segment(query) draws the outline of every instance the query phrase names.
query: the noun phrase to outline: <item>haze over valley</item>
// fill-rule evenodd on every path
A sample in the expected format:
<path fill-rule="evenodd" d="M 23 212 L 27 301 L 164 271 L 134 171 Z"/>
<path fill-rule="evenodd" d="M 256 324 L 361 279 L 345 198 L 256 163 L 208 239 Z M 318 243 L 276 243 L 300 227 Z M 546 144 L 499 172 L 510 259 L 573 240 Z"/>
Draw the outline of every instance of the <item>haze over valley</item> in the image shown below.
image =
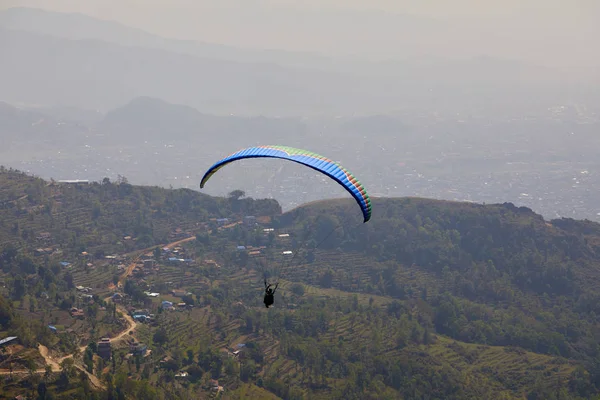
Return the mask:
<path fill-rule="evenodd" d="M 165 38 L 118 23 L 82 15 L 27 8 L 11 8 L 0 12 L 0 44 L 4 61 L 1 66 L 3 145 L 0 151 L 1 162 L 46 178 L 99 180 L 120 175 L 137 184 L 196 188 L 202 171 L 220 156 L 254 144 L 287 144 L 327 154 L 359 173 L 373 194 L 380 196 L 416 196 L 484 202 L 511 202 L 529 207 L 549 217 L 600 218 L 596 195 L 598 188 L 597 133 L 599 125 L 598 76 L 560 65 L 538 65 L 530 59 L 502 59 L 491 51 L 447 54 L 461 45 L 429 47 L 421 55 L 404 41 L 396 42 L 386 61 L 353 55 L 257 49 Z M 220 195 L 240 186 L 251 196 L 278 198 L 286 210 L 307 201 L 341 195 L 332 182 L 325 182 L 299 167 L 279 163 L 275 174 L 260 161 L 247 161 L 242 169 L 224 169 L 206 191 Z M 443 28 L 454 20 L 416 24 L 422 17 L 403 15 L 405 22 L 442 40 Z"/>

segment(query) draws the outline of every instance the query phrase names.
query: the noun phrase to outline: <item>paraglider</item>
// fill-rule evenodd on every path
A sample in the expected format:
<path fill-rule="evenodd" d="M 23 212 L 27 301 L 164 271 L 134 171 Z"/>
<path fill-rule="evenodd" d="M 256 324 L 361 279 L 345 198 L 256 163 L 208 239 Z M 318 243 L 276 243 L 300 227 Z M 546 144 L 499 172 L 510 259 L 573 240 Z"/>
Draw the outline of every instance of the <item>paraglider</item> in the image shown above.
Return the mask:
<path fill-rule="evenodd" d="M 265 288 L 265 292 L 264 303 L 267 309 L 269 306 L 273 305 L 274 301 L 274 295 L 276 290 L 278 286 L 278 283 L 276 283 L 274 288 L 272 290 L 271 288 L 272 284 L 267 284 L 267 280 L 265 278 L 264 282 Z"/>
<path fill-rule="evenodd" d="M 275 158 L 289 160 L 307 166 L 324 174 L 342 185 L 353 197 L 361 209 L 365 224 L 371 217 L 371 201 L 363 185 L 346 169 L 338 163 L 318 154 L 305 150 L 284 146 L 266 145 L 246 148 L 234 153 L 215 163 L 204 175 L 200 184 L 200 188 L 203 188 L 206 183 L 219 169 L 232 162 L 243 159 L 254 158 Z"/>
<path fill-rule="evenodd" d="M 286 146 L 268 145 L 245 148 L 238 151 L 218 161 L 207 170 L 200 183 L 200 188 L 203 188 L 209 179 L 220 169 L 226 165 L 238 160 L 253 158 L 270 158 L 283 159 L 295 162 L 304 165 L 322 173 L 340 184 L 344 189 L 350 193 L 362 211 L 363 219 L 364 224 L 371 218 L 372 207 L 370 198 L 362 184 L 346 169 L 338 163 L 318 154 L 309 151 Z M 264 284 L 265 288 L 264 304 L 267 309 L 274 303 L 274 295 L 279 283 L 276 283 L 274 289 L 269 282 L 268 284 L 265 276 Z M 335 229 L 335 228 L 325 237 L 327 238 Z M 299 252 L 294 252 L 294 258 L 294 259 Z"/>

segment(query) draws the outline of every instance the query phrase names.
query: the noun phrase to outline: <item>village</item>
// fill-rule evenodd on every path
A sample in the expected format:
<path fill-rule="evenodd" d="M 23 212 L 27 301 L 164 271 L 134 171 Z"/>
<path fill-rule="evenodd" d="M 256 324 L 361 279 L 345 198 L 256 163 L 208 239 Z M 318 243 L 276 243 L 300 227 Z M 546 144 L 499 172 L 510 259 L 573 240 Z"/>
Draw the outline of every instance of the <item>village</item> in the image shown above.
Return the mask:
<path fill-rule="evenodd" d="M 73 288 L 77 295 L 77 302 L 67 311 L 74 321 L 87 319 L 87 307 L 103 299 L 105 304 L 113 303 L 123 315 L 121 322 L 124 328 L 118 335 L 102 337 L 93 344 L 97 355 L 108 362 L 113 356 L 116 344 L 120 351 L 126 346 L 127 352 L 126 358 L 136 357 L 147 358 L 153 353 L 147 344 L 136 339 L 136 327 L 140 324 L 155 326 L 158 313 L 190 312 L 198 304 L 199 294 L 210 289 L 211 283 L 208 279 L 188 272 L 199 268 L 220 269 L 220 263 L 210 257 L 196 257 L 190 247 L 183 244 L 196 240 L 195 232 L 176 227 L 168 237 L 173 242 L 136 254 L 106 255 L 99 259 L 83 250 L 75 260 L 63 256 L 59 246 L 53 243 L 52 235 L 47 232 L 40 232 L 35 239 L 42 245 L 34 251 L 38 257 L 53 256 L 62 260 L 57 263 L 63 268 L 69 270 L 76 276 L 79 270 L 109 269 L 119 276 L 118 281 L 109 282 L 106 289 L 93 284 L 80 283 L 74 278 Z M 218 233 L 239 226 L 244 229 L 260 232 L 262 236 L 275 238 L 278 249 L 282 257 L 292 256 L 289 232 L 278 233 L 270 225 L 270 218 L 249 216 L 237 221 L 226 218 L 212 219 L 200 229 L 209 233 L 212 226 Z M 267 249 L 266 245 L 255 246 L 239 244 L 230 249 L 233 253 L 250 259 L 263 257 Z M 239 360 L 244 358 L 245 343 L 237 343 L 223 350 L 227 356 Z M 76 328 L 49 324 L 48 329 L 55 334 L 64 333 L 76 335 Z M 19 343 L 19 338 L 14 336 L 0 339 L 0 348 Z M 164 281 L 163 271 L 176 271 L 179 277 L 194 278 Z M 209 383 L 210 390 L 218 393 L 225 389 L 213 378 Z M 140 293 L 128 293 L 128 282 L 142 289 L 144 298 L 140 298 Z M 174 377 L 178 379 L 188 379 L 187 371 L 178 371 Z M 170 361 L 168 356 L 158 361 L 161 365 Z M 122 240 L 136 240 L 129 235 Z M 99 311 L 106 311 L 107 307 L 100 307 Z M 41 297 L 48 298 L 48 294 L 44 292 Z"/>

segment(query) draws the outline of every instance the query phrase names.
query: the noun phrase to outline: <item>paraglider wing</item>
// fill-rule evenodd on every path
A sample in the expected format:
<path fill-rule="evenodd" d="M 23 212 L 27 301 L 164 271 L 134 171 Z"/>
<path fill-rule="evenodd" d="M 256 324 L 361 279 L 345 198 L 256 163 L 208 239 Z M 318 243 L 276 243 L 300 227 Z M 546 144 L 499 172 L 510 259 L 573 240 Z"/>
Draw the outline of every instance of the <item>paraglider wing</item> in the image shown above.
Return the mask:
<path fill-rule="evenodd" d="M 207 181 L 221 168 L 227 164 L 241 159 L 266 157 L 267 158 L 276 158 L 289 160 L 307 166 L 328 176 L 343 186 L 354 198 L 361 208 L 365 223 L 371 218 L 371 201 L 365 189 L 359 181 L 347 170 L 337 163 L 321 155 L 305 150 L 282 146 L 257 146 L 241 150 L 217 162 L 206 172 L 201 181 L 200 188 L 203 188 Z"/>

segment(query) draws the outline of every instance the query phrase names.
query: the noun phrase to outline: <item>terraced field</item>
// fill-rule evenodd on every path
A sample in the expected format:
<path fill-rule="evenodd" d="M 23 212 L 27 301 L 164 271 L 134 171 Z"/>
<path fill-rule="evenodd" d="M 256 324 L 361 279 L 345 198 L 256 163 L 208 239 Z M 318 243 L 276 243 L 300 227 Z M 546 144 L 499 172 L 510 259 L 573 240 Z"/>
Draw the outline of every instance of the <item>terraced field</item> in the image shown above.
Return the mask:
<path fill-rule="evenodd" d="M 244 384 L 237 389 L 233 391 L 224 393 L 220 398 L 224 400 L 233 399 L 239 400 L 246 399 L 255 400 L 253 399 L 276 400 L 280 398 L 275 395 L 264 389 L 252 384 Z"/>
<path fill-rule="evenodd" d="M 110 292 L 107 288 L 109 283 L 112 282 L 113 276 L 118 273 L 117 266 L 107 264 L 89 269 L 86 272 L 85 268 L 79 268 L 73 271 L 73 281 L 76 286 L 80 285 L 94 289 L 94 294 L 97 294 L 102 297 Z"/>
<path fill-rule="evenodd" d="M 234 319 L 226 320 L 221 315 L 210 312 L 210 307 L 198 308 L 189 311 L 173 311 L 168 313 L 164 325 L 171 345 L 185 349 L 189 348 L 196 349 L 209 344 L 217 348 L 226 348 L 230 346 L 233 341 L 239 337 L 238 329 L 241 322 Z M 140 338 L 144 338 L 149 339 L 149 333 L 144 333 L 142 328 Z"/>
<path fill-rule="evenodd" d="M 471 344 L 457 341 L 438 335 L 432 335 L 433 343 L 429 345 L 422 345 L 410 350 L 398 348 L 396 342 L 398 328 L 392 324 L 375 324 L 366 316 L 352 316 L 340 314 L 330 325 L 329 329 L 319 337 L 319 343 L 336 343 L 342 337 L 357 349 L 376 345 L 382 355 L 400 360 L 410 358 L 423 363 L 448 367 L 460 373 L 463 384 L 472 388 L 479 388 L 481 394 L 494 393 L 500 398 L 511 399 L 521 399 L 528 390 L 540 379 L 567 380 L 575 368 L 575 364 L 563 358 L 558 358 L 506 347 Z M 272 341 L 265 337 L 244 337 L 235 329 L 237 324 L 231 321 L 226 328 L 227 339 L 218 343 L 219 346 L 251 339 L 261 344 L 264 352 L 267 366 L 259 375 L 265 376 L 274 375 L 292 384 L 303 380 L 303 374 L 294 361 L 280 355 L 278 341 Z M 347 292 L 334 289 L 323 289 L 315 286 L 305 285 L 305 296 L 325 298 L 349 298 L 356 296 L 360 304 L 367 305 L 373 299 L 372 306 L 384 306 L 393 300 L 389 297 Z M 257 290 L 261 290 L 256 270 L 248 273 L 238 273 L 236 279 L 241 283 L 248 280 L 254 282 Z M 292 281 L 282 280 L 280 286 L 282 295 L 288 296 Z M 215 323 L 207 323 L 205 327 L 211 336 L 218 337 Z M 208 322 L 209 309 L 203 319 Z M 331 380 L 329 384 L 335 386 L 335 381 Z"/>
<path fill-rule="evenodd" d="M 182 263 L 174 264 L 167 264 L 169 263 L 159 265 L 159 271 L 148 276 L 146 281 L 153 282 L 159 282 L 163 283 L 170 282 L 170 286 L 174 288 L 179 288 L 184 287 L 189 291 L 188 285 L 200 278 L 195 276 L 194 269 Z"/>
<path fill-rule="evenodd" d="M 424 351 L 436 359 L 441 360 L 476 381 L 491 380 L 494 389 L 510 398 L 521 398 L 525 395 L 524 388 L 531 388 L 539 378 L 547 382 L 567 381 L 570 375 L 576 368 L 575 364 L 563 358 L 556 358 L 509 347 L 478 345 L 460 342 L 441 336 L 436 336 L 436 343 L 430 346 L 421 346 L 420 350 Z"/>
<path fill-rule="evenodd" d="M 316 285 L 321 274 L 330 269 L 333 271 L 331 286 L 348 291 L 357 292 L 364 291 L 368 284 L 375 286 L 379 280 L 379 273 L 385 269 L 385 265 L 372 260 L 362 254 L 356 253 L 345 253 L 323 250 L 316 250 L 315 255 L 315 261 L 307 264 L 303 259 L 303 254 L 298 255 L 295 259 L 278 254 L 268 261 L 268 265 L 278 271 L 280 276 L 291 281 L 300 281 L 309 284 Z M 443 290 L 448 285 L 440 277 L 414 266 L 398 265 L 396 275 L 408 288 L 412 288 L 415 298 L 419 293 L 417 289 L 427 286 L 429 293 L 433 294 Z"/>
<path fill-rule="evenodd" d="M 157 200 L 163 201 L 167 191 L 154 188 L 146 188 L 138 197 L 116 196 L 115 193 L 103 194 L 96 188 L 89 186 L 73 186 L 49 183 L 33 177 L 4 171 L 0 176 L 0 247 L 9 244 L 19 247 L 27 242 L 35 246 L 44 247 L 53 245 L 65 248 L 85 246 L 85 250 L 91 253 L 101 249 L 122 252 L 134 250 L 136 245 L 133 241 L 120 243 L 125 235 L 133 235 L 131 228 L 137 225 L 140 218 L 139 210 L 140 196 L 152 197 L 151 190 L 158 191 Z M 155 208 L 160 208 L 161 204 L 151 204 L 144 212 L 153 237 L 168 240 L 171 232 L 177 227 L 185 231 L 198 231 L 201 221 L 183 212 L 171 213 L 157 213 Z M 49 232 L 52 236 L 47 242 L 35 241 L 35 237 L 42 232 Z M 101 202 L 102 208 L 96 209 Z M 102 202 L 97 201 L 101 196 Z"/>

